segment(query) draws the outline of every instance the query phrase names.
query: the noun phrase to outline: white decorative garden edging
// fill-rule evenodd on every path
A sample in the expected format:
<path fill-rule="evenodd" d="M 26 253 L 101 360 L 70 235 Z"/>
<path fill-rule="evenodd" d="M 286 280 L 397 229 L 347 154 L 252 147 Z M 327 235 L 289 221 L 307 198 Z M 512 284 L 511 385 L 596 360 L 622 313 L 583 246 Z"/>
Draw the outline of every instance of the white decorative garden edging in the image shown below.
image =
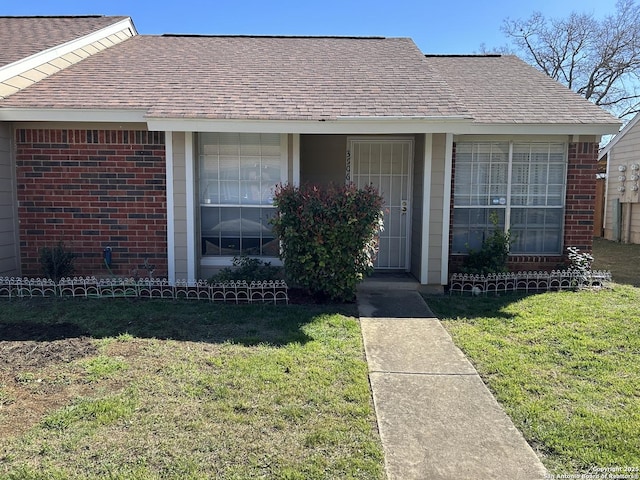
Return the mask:
<path fill-rule="evenodd" d="M 450 277 L 449 286 L 449 293 L 469 293 L 474 295 L 520 291 L 530 292 L 541 291 L 570 290 L 588 288 L 606 288 L 612 280 L 610 271 L 595 271 L 583 272 L 568 270 L 541 272 L 515 272 L 511 273 L 482 275 L 460 274 L 454 274 Z"/>
<path fill-rule="evenodd" d="M 99 279 L 95 277 L 82 277 L 64 278 L 57 282 L 49 279 L 9 277 L 0 277 L 0 297 L 16 298 L 35 297 L 55 297 L 120 298 L 124 297 L 145 298 L 189 299 L 228 303 L 288 303 L 288 287 L 285 281 L 281 280 L 248 283 L 244 281 L 215 283 L 209 283 L 203 280 L 193 281 L 179 280 L 172 284 L 165 279 L 153 279 L 113 278 Z"/>

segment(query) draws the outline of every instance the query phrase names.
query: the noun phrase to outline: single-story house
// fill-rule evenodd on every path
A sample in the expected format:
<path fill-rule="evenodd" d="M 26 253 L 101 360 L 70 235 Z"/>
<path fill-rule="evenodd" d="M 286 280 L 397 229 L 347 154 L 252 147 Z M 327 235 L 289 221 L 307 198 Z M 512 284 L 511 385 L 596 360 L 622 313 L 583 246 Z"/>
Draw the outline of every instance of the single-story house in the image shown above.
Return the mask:
<path fill-rule="evenodd" d="M 614 138 L 601 150 L 599 159 L 605 161 L 607 165 L 603 230 L 605 239 L 626 243 L 640 244 L 640 114 L 636 114 Z"/>
<path fill-rule="evenodd" d="M 129 25 L 114 35 L 120 40 L 25 86 L 14 80 L 15 91 L 2 90 L 0 104 L 0 155 L 3 213 L 1 275 L 39 275 L 38 250 L 61 241 L 80 256 L 75 263 L 79 274 L 106 274 L 102 251 L 111 247 L 114 273 L 126 275 L 147 261 L 170 280 L 206 278 L 241 252 L 277 262 L 278 246 L 267 221 L 274 213 L 272 196 L 275 185 L 286 182 L 319 184 L 354 182 L 359 185 L 374 184 L 385 198 L 385 227 L 376 264 L 378 270 L 409 272 L 424 285 L 443 286 L 468 250 L 479 246 L 495 212 L 501 226 L 513 234 L 511 266 L 522 269 L 552 268 L 564 261 L 567 246 L 591 250 L 596 161 L 600 136 L 618 132 L 619 120 L 511 55 L 451 56 L 424 55 L 409 38 L 357 37 L 139 35 L 127 17 L 9 18 L 2 21 L 33 32 L 48 32 L 59 21 L 83 26 L 95 20 L 96 35 L 109 25 Z M 20 45 L 25 37 L 14 30 L 4 42 Z M 35 54 L 25 50 L 24 59 L 1 59 L 12 64 L 29 61 Z M 54 54 L 60 46 L 45 46 Z"/>

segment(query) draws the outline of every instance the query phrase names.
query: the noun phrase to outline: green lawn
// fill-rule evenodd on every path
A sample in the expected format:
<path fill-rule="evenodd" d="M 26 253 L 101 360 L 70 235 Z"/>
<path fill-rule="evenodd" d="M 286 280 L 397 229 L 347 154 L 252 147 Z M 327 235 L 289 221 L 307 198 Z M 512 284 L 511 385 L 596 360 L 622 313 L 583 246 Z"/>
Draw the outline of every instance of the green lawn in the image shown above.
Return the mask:
<path fill-rule="evenodd" d="M 640 289 L 616 284 L 612 290 L 550 293 L 526 296 L 514 294 L 497 297 L 442 296 L 426 298 L 427 302 L 451 334 L 455 342 L 467 355 L 491 390 L 535 450 L 540 453 L 547 468 L 555 474 L 593 471 L 593 467 L 631 467 L 631 474 L 639 474 L 640 457 Z"/>
<path fill-rule="evenodd" d="M 224 306 L 194 301 L 44 299 L 0 302 L 0 319 L 0 363 L 0 478 L 21 479 L 111 478 L 116 479 L 200 478 L 233 479 L 265 478 L 290 479 L 384 479 L 382 447 L 377 433 L 359 327 L 353 307 L 277 306 Z"/>

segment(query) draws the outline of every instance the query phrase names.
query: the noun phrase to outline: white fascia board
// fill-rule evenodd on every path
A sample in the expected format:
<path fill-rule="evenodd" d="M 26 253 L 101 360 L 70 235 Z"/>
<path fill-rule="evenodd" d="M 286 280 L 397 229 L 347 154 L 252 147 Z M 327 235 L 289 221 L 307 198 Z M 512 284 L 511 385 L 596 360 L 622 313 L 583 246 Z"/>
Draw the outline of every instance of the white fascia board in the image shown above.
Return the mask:
<path fill-rule="evenodd" d="M 76 50 L 128 28 L 131 32 L 133 37 L 138 34 L 130 18 L 127 18 L 84 36 L 39 52 L 26 58 L 17 61 L 0 68 L 0 82 L 18 75 Z"/>
<path fill-rule="evenodd" d="M 404 122 L 411 121 L 444 122 L 471 121 L 474 119 L 469 116 L 340 116 L 334 120 L 342 122 L 347 121 L 370 122 L 391 122 L 402 121 Z"/>
<path fill-rule="evenodd" d="M 635 126 L 640 120 L 640 113 L 638 113 L 625 125 L 623 129 L 618 132 L 607 144 L 600 152 L 599 156 L 599 160 L 605 156 L 618 142 L 619 140 L 623 138 L 625 134 Z"/>
<path fill-rule="evenodd" d="M 156 118 L 147 117 L 146 121 L 150 130 L 157 131 L 237 132 L 260 133 L 336 134 L 403 134 L 426 133 L 451 133 L 455 135 L 472 134 L 495 135 L 503 134 L 516 135 L 605 135 L 618 132 L 619 124 L 479 124 L 463 118 L 393 117 L 363 118 L 343 118 L 336 120 L 252 120 L 224 119 Z"/>
<path fill-rule="evenodd" d="M 597 136 L 608 135 L 617 132 L 619 128 L 619 124 L 515 124 L 475 124 L 456 125 L 446 132 L 456 135 L 470 135 L 474 134 L 491 135 L 593 135 Z"/>
<path fill-rule="evenodd" d="M 101 110 L 93 109 L 65 109 L 43 108 L 0 108 L 0 121 L 11 121 L 66 122 L 123 122 L 146 123 L 145 114 L 145 110 L 130 110 L 108 109 Z"/>
<path fill-rule="evenodd" d="M 451 123 L 443 119 L 419 119 L 408 117 L 404 120 L 381 117 L 376 121 L 369 119 L 311 120 L 251 120 L 217 119 L 188 119 L 182 118 L 174 119 L 146 118 L 150 130 L 194 131 L 203 132 L 237 132 L 260 133 L 330 134 L 401 134 L 424 133 L 441 133 L 452 129 Z M 456 122 L 464 122 L 457 118 Z"/>

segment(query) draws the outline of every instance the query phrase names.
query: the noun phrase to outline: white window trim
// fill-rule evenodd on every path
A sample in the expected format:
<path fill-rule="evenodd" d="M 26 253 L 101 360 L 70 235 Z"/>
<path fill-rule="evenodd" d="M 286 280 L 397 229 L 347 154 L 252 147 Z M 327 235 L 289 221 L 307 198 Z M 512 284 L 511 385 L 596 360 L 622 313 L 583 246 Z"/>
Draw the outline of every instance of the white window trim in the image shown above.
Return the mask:
<path fill-rule="evenodd" d="M 198 247 L 197 255 L 201 267 L 227 267 L 233 264 L 234 255 L 224 256 L 204 256 Z M 281 177 L 286 182 L 290 181 L 288 174 L 288 160 L 289 156 L 288 147 L 288 134 L 280 134 L 281 166 Z M 251 258 L 257 258 L 270 263 L 275 266 L 283 266 L 283 262 L 278 257 L 264 256 L 248 256 Z M 197 190 L 194 177 L 192 184 L 192 198 L 195 204 Z M 296 169 L 295 152 L 296 140 L 294 135 L 294 155 L 293 176 L 296 177 Z M 189 243 L 195 248 L 200 242 L 196 242 L 195 233 L 195 227 L 193 230 L 194 241 Z M 219 205 L 217 206 L 236 207 L 251 207 L 254 205 Z M 299 177 L 299 134 L 298 136 L 298 179 Z M 189 218 L 196 219 L 195 211 L 189 214 Z M 255 205 L 261 207 L 268 207 L 265 205 Z M 244 133 L 242 132 L 230 132 L 233 133 Z M 198 224 L 198 233 L 200 229 Z"/>
<path fill-rule="evenodd" d="M 455 141 L 456 144 L 463 143 L 503 143 L 508 142 L 509 146 L 508 161 L 508 176 L 506 204 L 497 206 L 491 205 L 455 205 L 455 200 L 454 198 L 453 210 L 460 209 L 483 209 L 500 208 L 505 210 L 505 223 L 504 228 L 505 234 L 511 227 L 511 212 L 513 208 L 534 209 L 557 209 L 563 212 L 563 220 L 560 227 L 559 235 L 561 240 L 559 252 L 510 252 L 509 256 L 561 256 L 564 250 L 564 236 L 565 228 L 567 179 L 569 139 L 565 136 L 551 136 L 543 138 L 537 137 L 530 138 L 524 137 L 513 139 L 515 138 L 496 137 L 486 138 L 470 136 L 460 136 Z M 552 143 L 562 143 L 564 146 L 564 162 L 565 166 L 562 197 L 562 204 L 557 206 L 539 205 L 521 205 L 513 206 L 511 202 L 511 196 L 514 144 L 550 144 Z M 466 253 L 456 252 L 452 248 L 453 255 L 467 255 Z"/>

